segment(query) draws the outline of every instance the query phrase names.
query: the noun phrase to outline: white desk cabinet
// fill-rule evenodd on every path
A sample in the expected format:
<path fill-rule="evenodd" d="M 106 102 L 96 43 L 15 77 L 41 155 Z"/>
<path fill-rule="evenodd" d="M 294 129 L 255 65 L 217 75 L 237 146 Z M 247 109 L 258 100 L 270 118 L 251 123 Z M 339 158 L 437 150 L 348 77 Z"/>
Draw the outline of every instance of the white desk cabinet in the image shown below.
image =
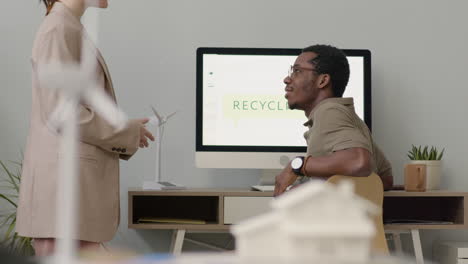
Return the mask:
<path fill-rule="evenodd" d="M 441 264 L 468 264 L 468 242 L 445 241 L 446 242 L 439 242 L 434 248 L 434 256 L 437 261 Z"/>

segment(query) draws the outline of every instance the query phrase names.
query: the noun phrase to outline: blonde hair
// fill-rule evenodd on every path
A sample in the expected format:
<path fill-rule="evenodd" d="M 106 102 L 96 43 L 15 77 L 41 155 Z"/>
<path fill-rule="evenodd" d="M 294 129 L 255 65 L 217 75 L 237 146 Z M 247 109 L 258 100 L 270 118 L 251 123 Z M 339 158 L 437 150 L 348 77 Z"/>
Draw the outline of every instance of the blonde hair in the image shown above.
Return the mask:
<path fill-rule="evenodd" d="M 46 17 L 49 14 L 53 6 L 58 0 L 41 0 L 44 4 L 46 7 Z"/>

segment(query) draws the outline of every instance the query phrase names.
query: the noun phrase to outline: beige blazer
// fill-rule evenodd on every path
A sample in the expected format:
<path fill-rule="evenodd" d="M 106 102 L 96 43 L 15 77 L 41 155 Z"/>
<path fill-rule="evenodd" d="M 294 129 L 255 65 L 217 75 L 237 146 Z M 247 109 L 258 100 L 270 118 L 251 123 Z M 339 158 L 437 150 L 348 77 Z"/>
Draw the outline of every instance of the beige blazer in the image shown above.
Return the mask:
<path fill-rule="evenodd" d="M 83 48 L 93 52 L 96 56 L 97 64 L 96 72 L 101 86 L 112 99 L 116 100 L 111 79 L 106 65 L 100 53 L 90 40 L 78 18 L 61 3 L 57 2 L 48 16 L 46 16 L 38 31 L 32 50 L 32 104 L 29 133 L 24 158 L 17 217 L 16 230 L 19 235 L 34 238 L 60 237 L 56 230 L 56 201 L 58 170 L 63 154 L 60 149 L 60 133 L 48 125 L 49 116 L 57 105 L 58 93 L 46 87 L 41 87 L 37 79 L 37 67 L 49 63 L 58 63 L 77 62 L 80 57 L 82 42 L 84 36 Z M 81 103 L 79 117 L 79 204 L 79 229 L 76 239 L 97 242 L 109 241 L 113 238 L 119 223 L 119 157 L 127 159 L 138 150 L 141 125 L 134 121 L 129 122 L 126 128 L 117 132 L 89 106 Z"/>

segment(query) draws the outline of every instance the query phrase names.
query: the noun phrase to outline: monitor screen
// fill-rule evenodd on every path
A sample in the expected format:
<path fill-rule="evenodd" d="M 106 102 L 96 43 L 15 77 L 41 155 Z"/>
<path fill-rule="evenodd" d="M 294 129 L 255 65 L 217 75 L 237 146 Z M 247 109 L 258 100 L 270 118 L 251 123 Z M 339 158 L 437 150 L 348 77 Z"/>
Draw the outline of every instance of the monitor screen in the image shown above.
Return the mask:
<path fill-rule="evenodd" d="M 283 80 L 287 76 L 288 70 L 302 50 L 300 49 L 231 48 L 198 48 L 197 53 L 197 87 L 196 104 L 197 108 L 196 125 L 196 165 L 200 167 L 221 168 L 282 168 L 292 156 L 306 152 L 306 143 L 303 135 L 307 128 L 303 125 L 307 118 L 303 110 L 290 110 L 286 101 Z M 342 50 L 346 53 L 350 67 L 350 78 L 343 97 L 353 97 L 357 114 L 371 127 L 370 102 L 370 52 L 366 50 Z M 247 162 L 238 161 L 246 158 Z"/>

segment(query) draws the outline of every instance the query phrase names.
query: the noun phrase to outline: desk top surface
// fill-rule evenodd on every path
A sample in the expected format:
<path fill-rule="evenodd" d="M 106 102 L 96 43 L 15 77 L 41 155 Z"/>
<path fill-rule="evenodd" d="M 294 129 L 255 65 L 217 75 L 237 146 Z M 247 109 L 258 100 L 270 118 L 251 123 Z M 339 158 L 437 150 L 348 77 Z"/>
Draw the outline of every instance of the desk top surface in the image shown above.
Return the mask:
<path fill-rule="evenodd" d="M 214 196 L 221 196 L 219 195 L 226 196 L 232 195 L 239 196 L 273 196 L 273 192 L 265 192 L 250 190 L 243 188 L 190 188 L 183 190 L 144 190 L 141 188 L 129 188 L 129 195 L 180 195 L 195 196 L 199 195 Z"/>
<path fill-rule="evenodd" d="M 264 192 L 246 189 L 244 188 L 190 188 L 183 190 L 144 190 L 141 188 L 129 188 L 128 193 L 134 195 L 175 195 L 179 194 L 194 195 L 237 195 L 260 196 L 272 196 L 274 192 Z M 403 191 L 397 190 L 399 191 L 385 191 L 384 194 L 385 197 L 459 197 L 468 196 L 468 192 L 455 191 L 445 190 L 434 190 L 423 192 L 409 192 Z"/>
<path fill-rule="evenodd" d="M 384 194 L 385 197 L 398 196 L 416 197 L 414 196 L 423 197 L 432 197 L 430 196 L 437 197 L 441 197 L 448 196 L 446 197 L 455 196 L 468 196 L 468 192 L 455 191 L 449 190 L 434 190 L 423 192 L 408 192 L 403 190 L 400 190 L 396 191 L 385 191 Z"/>

